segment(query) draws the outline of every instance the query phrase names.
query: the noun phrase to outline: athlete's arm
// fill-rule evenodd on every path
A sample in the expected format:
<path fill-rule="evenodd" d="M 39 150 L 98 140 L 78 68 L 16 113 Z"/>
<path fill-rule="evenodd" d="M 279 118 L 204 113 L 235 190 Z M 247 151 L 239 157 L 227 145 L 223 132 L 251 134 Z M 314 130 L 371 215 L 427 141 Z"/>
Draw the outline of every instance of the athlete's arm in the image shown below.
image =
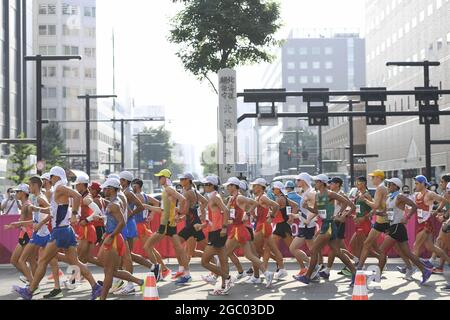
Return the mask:
<path fill-rule="evenodd" d="M 362 196 L 362 200 L 374 210 L 378 210 L 378 209 L 382 208 L 383 204 L 383 199 L 386 193 L 386 190 L 383 188 L 379 187 L 376 191 L 374 201 L 369 200 L 366 195 L 364 195 Z"/>
<path fill-rule="evenodd" d="M 346 211 L 347 207 L 349 207 L 351 208 L 350 212 L 354 212 L 356 211 L 356 207 L 354 203 L 349 200 L 348 198 L 334 192 L 330 191 L 329 192 L 328 194 L 330 199 L 335 200 L 340 203 L 341 209 L 338 214 L 338 216 L 344 217 L 347 215 L 343 213 Z"/>
<path fill-rule="evenodd" d="M 83 199 L 83 204 L 89 207 L 93 212 L 94 213 L 90 216 L 86 218 L 86 221 L 84 221 L 83 225 L 87 223 L 92 222 L 95 218 L 96 217 L 100 217 L 102 216 L 102 212 L 100 208 L 95 202 L 92 198 L 91 196 L 88 196 Z"/>
<path fill-rule="evenodd" d="M 118 222 L 116 227 L 111 236 L 107 238 L 104 242 L 104 244 L 110 245 L 112 242 L 114 237 L 120 234 L 125 226 L 125 222 L 120 208 L 117 204 L 113 204 L 109 206 L 109 211 L 113 218 Z"/>
<path fill-rule="evenodd" d="M 71 189 L 66 186 L 61 186 L 54 192 L 61 192 L 59 193 L 73 199 L 72 208 L 72 217 L 71 221 L 72 223 L 76 223 L 76 219 L 78 215 L 78 210 L 79 210 L 82 199 L 82 197 L 80 193 L 79 193 L 75 190 Z M 55 197 L 57 196 L 55 193 Z"/>
<path fill-rule="evenodd" d="M 150 205 L 157 207 L 160 207 L 161 203 L 156 199 L 147 194 L 148 201 Z"/>
<path fill-rule="evenodd" d="M 145 209 L 142 203 L 139 199 L 134 193 L 127 191 L 125 193 L 128 203 L 134 204 L 135 205 L 135 209 L 132 211 L 129 210 L 129 217 L 131 217 L 141 212 Z"/>
<path fill-rule="evenodd" d="M 294 201 L 287 198 L 286 198 L 288 201 L 289 206 L 292 208 L 292 213 L 294 213 L 294 214 L 298 212 L 299 208 L 297 203 Z"/>
<path fill-rule="evenodd" d="M 223 201 L 223 199 L 217 195 L 213 197 L 213 204 L 214 204 L 221 210 L 223 214 L 222 221 L 221 237 L 222 237 L 226 236 L 228 227 L 228 222 L 230 219 L 229 214 L 229 210 Z"/>
<path fill-rule="evenodd" d="M 440 203 L 439 207 L 436 209 L 435 213 L 439 213 L 443 211 L 444 207 L 448 204 L 448 202 L 446 198 L 439 195 L 433 192 L 429 194 L 433 195 L 432 196 L 433 201 L 436 202 Z"/>
<path fill-rule="evenodd" d="M 270 209 L 272 213 L 275 213 L 279 211 L 280 209 L 280 207 L 278 203 L 270 199 L 265 195 L 263 195 L 260 200 L 262 204 L 266 205 Z"/>
<path fill-rule="evenodd" d="M 187 213 L 189 209 L 187 200 L 183 195 L 179 193 L 174 189 L 170 187 L 167 187 L 166 190 L 168 195 L 177 200 L 178 200 L 180 209 L 185 215 Z"/>
<path fill-rule="evenodd" d="M 255 210 L 258 205 L 258 202 L 252 199 L 239 195 L 237 199 L 237 202 L 243 204 L 243 206 L 240 205 L 240 207 L 248 207 L 250 211 L 251 211 Z"/>
<path fill-rule="evenodd" d="M 206 209 L 208 205 L 208 200 L 203 196 L 197 192 L 198 200 L 200 203 L 201 217 L 201 221 L 205 221 L 206 219 Z"/>
<path fill-rule="evenodd" d="M 405 224 L 410 220 L 413 215 L 416 214 L 417 210 L 417 206 L 415 202 L 410 199 L 410 198 L 400 194 L 399 196 L 398 194 L 397 201 L 404 205 L 403 206 L 403 207 L 406 205 L 410 207 L 411 209 L 407 215 L 407 217 L 402 218 L 402 223 Z"/>

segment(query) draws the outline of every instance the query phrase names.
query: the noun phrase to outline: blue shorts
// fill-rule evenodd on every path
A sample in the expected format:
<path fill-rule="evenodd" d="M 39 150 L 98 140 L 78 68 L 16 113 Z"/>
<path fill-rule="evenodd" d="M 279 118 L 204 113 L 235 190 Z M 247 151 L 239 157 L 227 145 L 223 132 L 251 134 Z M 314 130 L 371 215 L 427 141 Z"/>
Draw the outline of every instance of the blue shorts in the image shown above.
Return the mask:
<path fill-rule="evenodd" d="M 56 244 L 57 248 L 64 249 L 68 249 L 71 247 L 75 247 L 77 246 L 77 242 L 75 233 L 72 228 L 73 227 L 68 226 L 66 227 L 59 227 L 52 230 L 51 237 L 49 242 L 53 242 L 56 241 Z"/>
<path fill-rule="evenodd" d="M 311 240 L 314 238 L 316 231 L 316 227 L 308 228 L 307 227 L 301 228 L 300 226 L 299 231 L 299 232 L 297 236 L 299 238 L 304 238 L 307 240 Z"/>
<path fill-rule="evenodd" d="M 33 233 L 32 237 L 29 243 L 43 248 L 46 247 L 47 243 L 50 242 L 51 235 L 49 233 L 48 235 L 43 237 L 38 235 L 35 233 Z"/>
<path fill-rule="evenodd" d="M 136 222 L 134 219 L 128 219 L 126 226 L 124 227 L 122 231 L 122 235 L 125 240 L 132 239 L 134 239 L 138 237 L 137 227 Z"/>

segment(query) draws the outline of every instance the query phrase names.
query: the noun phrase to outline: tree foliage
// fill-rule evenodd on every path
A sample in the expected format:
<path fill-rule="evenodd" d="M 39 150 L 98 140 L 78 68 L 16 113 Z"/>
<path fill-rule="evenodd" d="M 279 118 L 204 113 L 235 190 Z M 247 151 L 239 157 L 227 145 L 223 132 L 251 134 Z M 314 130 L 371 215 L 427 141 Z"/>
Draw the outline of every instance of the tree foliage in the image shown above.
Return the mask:
<path fill-rule="evenodd" d="M 43 158 L 46 163 L 46 171 L 50 170 L 53 166 L 63 166 L 65 162 L 61 157 L 61 153 L 66 152 L 66 148 L 65 141 L 62 136 L 61 129 L 58 123 L 51 123 L 42 130 L 43 141 Z"/>
<path fill-rule="evenodd" d="M 215 90 L 214 85 L 207 74 L 215 73 L 224 68 L 233 68 L 240 65 L 262 62 L 271 62 L 273 58 L 269 49 L 280 44 L 273 35 L 281 28 L 280 15 L 280 4 L 273 0 L 171 0 L 184 4 L 184 8 L 172 19 L 172 28 L 169 39 L 173 43 L 181 46 L 177 55 L 181 60 L 186 70 L 197 76 L 200 80 L 207 79 Z"/>
<path fill-rule="evenodd" d="M 13 151 L 8 160 L 12 163 L 12 168 L 9 172 L 11 175 L 7 178 L 17 184 L 24 183 L 28 181 L 29 177 L 29 173 L 36 165 L 30 165 L 30 155 L 36 155 L 36 147 L 32 145 L 28 144 L 14 144 L 12 147 Z M 21 139 L 25 139 L 25 134 L 21 133 L 18 138 Z"/>
<path fill-rule="evenodd" d="M 204 176 L 213 175 L 218 175 L 217 153 L 217 144 L 210 144 L 212 145 L 208 145 L 202 153 L 201 162 L 201 164 L 203 168 L 203 174 Z"/>

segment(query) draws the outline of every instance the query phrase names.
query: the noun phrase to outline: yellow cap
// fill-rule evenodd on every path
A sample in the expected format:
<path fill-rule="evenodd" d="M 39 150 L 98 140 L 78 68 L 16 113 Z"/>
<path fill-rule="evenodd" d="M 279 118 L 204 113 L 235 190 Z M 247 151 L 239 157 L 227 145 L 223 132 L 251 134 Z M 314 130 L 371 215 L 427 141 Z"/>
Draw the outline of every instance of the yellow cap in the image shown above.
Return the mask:
<path fill-rule="evenodd" d="M 376 170 L 368 175 L 371 177 L 378 177 L 382 179 L 386 178 L 385 177 L 385 175 L 384 171 L 380 170 Z"/>
<path fill-rule="evenodd" d="M 163 177 L 170 178 L 172 175 L 171 171 L 167 169 L 165 169 L 161 171 L 158 173 L 154 175 L 157 177 Z"/>

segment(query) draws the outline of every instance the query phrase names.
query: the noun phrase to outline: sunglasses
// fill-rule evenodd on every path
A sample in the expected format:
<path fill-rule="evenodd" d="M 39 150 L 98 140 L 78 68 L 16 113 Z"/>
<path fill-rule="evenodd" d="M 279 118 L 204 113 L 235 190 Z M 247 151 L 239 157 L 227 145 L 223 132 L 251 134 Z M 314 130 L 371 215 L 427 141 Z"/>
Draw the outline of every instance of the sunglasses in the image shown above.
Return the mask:
<path fill-rule="evenodd" d="M 213 184 L 208 183 L 206 184 L 203 185 L 207 187 L 213 186 Z"/>

